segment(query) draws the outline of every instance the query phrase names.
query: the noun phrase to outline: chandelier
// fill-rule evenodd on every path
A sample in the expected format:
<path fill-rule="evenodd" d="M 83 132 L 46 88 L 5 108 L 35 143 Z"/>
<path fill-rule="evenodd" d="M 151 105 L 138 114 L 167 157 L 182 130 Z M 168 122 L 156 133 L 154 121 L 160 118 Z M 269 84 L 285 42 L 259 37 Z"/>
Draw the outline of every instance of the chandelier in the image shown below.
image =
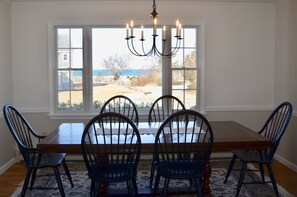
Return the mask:
<path fill-rule="evenodd" d="M 157 26 L 158 22 L 157 20 L 158 14 L 156 11 L 156 7 L 155 0 L 153 0 L 153 11 L 151 14 L 153 21 L 152 47 L 147 51 L 145 49 L 145 44 L 144 29 L 143 25 L 141 26 L 140 39 L 139 39 L 141 43 L 140 52 L 135 49 L 134 45 L 134 41 L 135 37 L 133 32 L 134 24 L 133 20 L 131 20 L 130 24 L 126 23 L 126 35 L 127 45 L 130 52 L 136 56 L 140 56 L 141 57 L 155 55 L 168 57 L 173 55 L 176 54 L 180 47 L 181 41 L 182 39 L 181 34 L 181 30 L 182 26 L 179 21 L 178 19 L 176 22 L 176 31 L 175 36 L 174 36 L 176 40 L 175 45 L 172 49 L 171 51 L 165 50 L 166 46 L 166 41 L 170 42 L 172 40 L 167 40 L 166 30 L 166 26 L 163 26 L 162 33 L 162 38 L 161 40 L 162 44 L 162 48 L 160 51 L 157 47 L 156 40 L 158 36 L 157 31 Z"/>

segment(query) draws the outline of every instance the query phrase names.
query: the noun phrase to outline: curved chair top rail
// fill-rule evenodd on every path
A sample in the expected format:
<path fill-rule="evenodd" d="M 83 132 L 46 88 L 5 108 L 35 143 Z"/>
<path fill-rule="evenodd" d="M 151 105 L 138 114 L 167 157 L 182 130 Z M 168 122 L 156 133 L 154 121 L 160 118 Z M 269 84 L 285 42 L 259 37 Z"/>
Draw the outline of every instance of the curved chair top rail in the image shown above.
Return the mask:
<path fill-rule="evenodd" d="M 138 124 L 139 120 L 137 108 L 133 101 L 129 98 L 127 96 L 121 95 L 116 95 L 107 100 L 102 107 L 100 111 L 100 114 L 108 112 L 114 112 L 122 114 L 126 116 L 131 119 L 134 123 Z"/>
<path fill-rule="evenodd" d="M 153 122 L 161 122 L 165 120 L 168 116 L 177 111 L 184 110 L 186 109 L 184 105 L 181 100 L 180 100 L 176 97 L 172 95 L 164 95 L 155 100 L 151 107 L 149 111 L 148 119 L 148 123 L 150 124 Z"/>

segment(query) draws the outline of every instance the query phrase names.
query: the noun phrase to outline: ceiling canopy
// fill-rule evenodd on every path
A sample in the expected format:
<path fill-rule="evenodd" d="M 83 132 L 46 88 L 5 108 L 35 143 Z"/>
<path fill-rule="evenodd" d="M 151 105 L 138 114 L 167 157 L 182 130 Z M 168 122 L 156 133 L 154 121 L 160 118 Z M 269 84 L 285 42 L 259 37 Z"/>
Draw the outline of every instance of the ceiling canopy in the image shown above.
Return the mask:
<path fill-rule="evenodd" d="M 274 3 L 278 1 L 279 0 L 158 0 L 158 2 L 197 2 L 218 2 L 235 3 Z M 16 2 L 84 2 L 87 0 L 9 0 L 7 1 Z M 132 1 L 139 2 L 150 2 L 150 0 L 124 0 L 128 2 L 134 2 Z M 107 1 L 107 0 L 88 0 L 91 1 L 95 2 L 98 1 Z M 109 1 L 107 2 L 115 1 L 115 2 L 120 0 L 108 0 Z"/>

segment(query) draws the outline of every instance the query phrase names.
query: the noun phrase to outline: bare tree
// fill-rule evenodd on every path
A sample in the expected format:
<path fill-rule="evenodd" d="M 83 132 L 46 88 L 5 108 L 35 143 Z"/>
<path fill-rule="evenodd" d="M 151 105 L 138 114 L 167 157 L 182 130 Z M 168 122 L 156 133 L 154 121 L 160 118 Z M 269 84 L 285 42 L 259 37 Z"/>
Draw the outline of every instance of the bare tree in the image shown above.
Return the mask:
<path fill-rule="evenodd" d="M 112 72 L 115 81 L 118 81 L 121 75 L 123 74 L 124 70 L 128 68 L 130 63 L 131 57 L 127 55 L 120 55 L 116 54 L 112 56 L 110 56 L 107 58 L 103 59 L 103 67 L 104 67 Z"/>

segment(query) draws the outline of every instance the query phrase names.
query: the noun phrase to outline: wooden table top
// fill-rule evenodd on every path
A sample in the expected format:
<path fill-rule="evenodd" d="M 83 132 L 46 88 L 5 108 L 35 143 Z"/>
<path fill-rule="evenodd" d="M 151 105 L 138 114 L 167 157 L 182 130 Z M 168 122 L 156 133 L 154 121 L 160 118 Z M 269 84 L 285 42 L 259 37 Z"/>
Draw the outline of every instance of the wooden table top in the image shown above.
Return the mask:
<path fill-rule="evenodd" d="M 236 149 L 264 149 L 272 143 L 269 139 L 266 138 L 254 131 L 240 124 L 233 121 L 211 121 L 210 123 L 212 127 L 214 136 L 213 152 L 223 152 L 230 151 Z M 81 149 L 80 145 L 81 141 L 81 138 L 85 125 L 84 123 L 63 123 L 56 129 L 52 132 L 44 139 L 37 144 L 37 147 L 41 149 L 45 152 L 58 153 L 62 152 L 72 154 L 81 154 Z M 148 132 L 148 123 L 140 123 L 138 126 L 140 133 L 144 130 L 145 134 L 141 134 L 142 146 L 142 153 L 153 153 L 154 149 L 154 142 L 155 136 L 152 132 Z M 156 129 L 158 126 L 152 126 Z"/>

